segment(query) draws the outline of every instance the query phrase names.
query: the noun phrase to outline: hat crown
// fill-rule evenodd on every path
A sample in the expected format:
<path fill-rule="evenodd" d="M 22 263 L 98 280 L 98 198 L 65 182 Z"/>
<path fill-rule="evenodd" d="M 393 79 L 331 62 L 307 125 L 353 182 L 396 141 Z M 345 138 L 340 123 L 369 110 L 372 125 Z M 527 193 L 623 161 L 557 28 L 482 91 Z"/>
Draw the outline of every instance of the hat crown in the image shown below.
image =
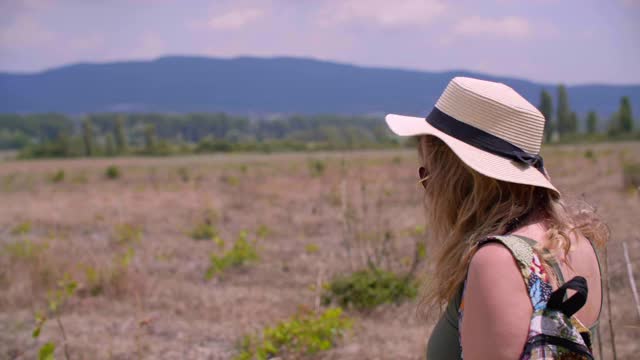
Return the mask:
<path fill-rule="evenodd" d="M 538 154 L 542 143 L 545 121 L 544 117 L 537 108 L 530 103 L 514 90 L 505 84 L 463 77 L 456 77 L 451 80 L 435 105 L 439 110 L 456 119 L 500 138 L 532 154 Z"/>

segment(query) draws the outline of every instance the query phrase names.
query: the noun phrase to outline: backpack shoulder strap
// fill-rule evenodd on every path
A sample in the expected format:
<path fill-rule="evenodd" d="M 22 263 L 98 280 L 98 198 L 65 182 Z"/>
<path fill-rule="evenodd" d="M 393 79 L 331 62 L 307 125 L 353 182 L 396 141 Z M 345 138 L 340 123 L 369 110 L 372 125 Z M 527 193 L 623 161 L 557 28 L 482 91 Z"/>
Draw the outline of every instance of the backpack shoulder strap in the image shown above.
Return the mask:
<path fill-rule="evenodd" d="M 552 291 L 549 276 L 543 267 L 540 259 L 534 250 L 533 244 L 523 238 L 513 235 L 503 235 L 499 236 L 493 236 L 486 239 L 478 245 L 481 246 L 492 242 L 501 244 L 509 250 L 514 258 L 519 268 L 529 295 L 534 310 L 542 309 L 548 301 Z"/>

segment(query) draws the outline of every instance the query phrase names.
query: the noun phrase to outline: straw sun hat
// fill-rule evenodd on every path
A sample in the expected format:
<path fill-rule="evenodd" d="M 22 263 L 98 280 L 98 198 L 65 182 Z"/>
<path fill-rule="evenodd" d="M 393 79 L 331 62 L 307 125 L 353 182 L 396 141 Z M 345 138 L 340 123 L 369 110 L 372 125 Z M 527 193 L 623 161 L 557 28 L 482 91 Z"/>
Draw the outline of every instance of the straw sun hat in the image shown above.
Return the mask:
<path fill-rule="evenodd" d="M 544 131 L 545 119 L 538 109 L 511 88 L 501 83 L 480 80 L 472 78 L 457 77 L 452 79 L 427 117 L 415 117 L 392 114 L 386 115 L 386 122 L 394 133 L 401 136 L 432 135 L 442 140 L 469 167 L 486 176 L 508 182 L 532 185 L 547 188 L 559 193 L 550 181 L 544 168 L 542 157 L 539 154 Z"/>

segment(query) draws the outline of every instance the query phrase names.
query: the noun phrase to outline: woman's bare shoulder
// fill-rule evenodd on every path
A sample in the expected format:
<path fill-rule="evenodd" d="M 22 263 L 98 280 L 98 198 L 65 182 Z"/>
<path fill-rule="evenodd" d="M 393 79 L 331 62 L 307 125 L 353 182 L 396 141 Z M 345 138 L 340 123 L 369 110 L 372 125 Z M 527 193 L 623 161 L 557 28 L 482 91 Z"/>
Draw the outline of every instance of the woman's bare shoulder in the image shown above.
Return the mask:
<path fill-rule="evenodd" d="M 490 243 L 479 248 L 471 260 L 464 296 L 464 313 L 462 325 L 462 342 L 465 359 L 510 359 L 519 357 L 526 340 L 532 310 L 530 301 L 519 269 L 509 250 L 500 244 Z"/>

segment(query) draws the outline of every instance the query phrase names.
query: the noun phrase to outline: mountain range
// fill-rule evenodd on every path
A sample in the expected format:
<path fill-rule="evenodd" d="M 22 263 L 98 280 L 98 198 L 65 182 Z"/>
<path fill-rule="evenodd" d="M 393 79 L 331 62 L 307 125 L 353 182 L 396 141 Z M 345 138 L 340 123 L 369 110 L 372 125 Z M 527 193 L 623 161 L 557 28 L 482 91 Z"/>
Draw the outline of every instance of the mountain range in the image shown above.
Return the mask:
<path fill-rule="evenodd" d="M 290 113 L 381 114 L 391 112 L 416 115 L 427 114 L 450 79 L 455 76 L 467 76 L 502 82 L 512 87 L 534 104 L 538 105 L 541 89 L 548 89 L 555 98 L 557 85 L 463 71 L 432 72 L 366 67 L 301 58 L 280 57 L 274 58 L 243 57 L 228 59 L 201 57 L 171 56 L 148 61 L 135 61 L 73 64 L 35 73 L 0 73 L 0 113 L 25 113 L 60 112 L 69 114 L 128 111 L 139 112 L 226 112 L 242 114 L 261 114 Z M 593 85 L 568 86 L 569 100 L 572 109 L 582 116 L 591 109 L 606 117 L 617 110 L 622 96 L 629 96 L 636 113 L 640 112 L 640 85 Z"/>

